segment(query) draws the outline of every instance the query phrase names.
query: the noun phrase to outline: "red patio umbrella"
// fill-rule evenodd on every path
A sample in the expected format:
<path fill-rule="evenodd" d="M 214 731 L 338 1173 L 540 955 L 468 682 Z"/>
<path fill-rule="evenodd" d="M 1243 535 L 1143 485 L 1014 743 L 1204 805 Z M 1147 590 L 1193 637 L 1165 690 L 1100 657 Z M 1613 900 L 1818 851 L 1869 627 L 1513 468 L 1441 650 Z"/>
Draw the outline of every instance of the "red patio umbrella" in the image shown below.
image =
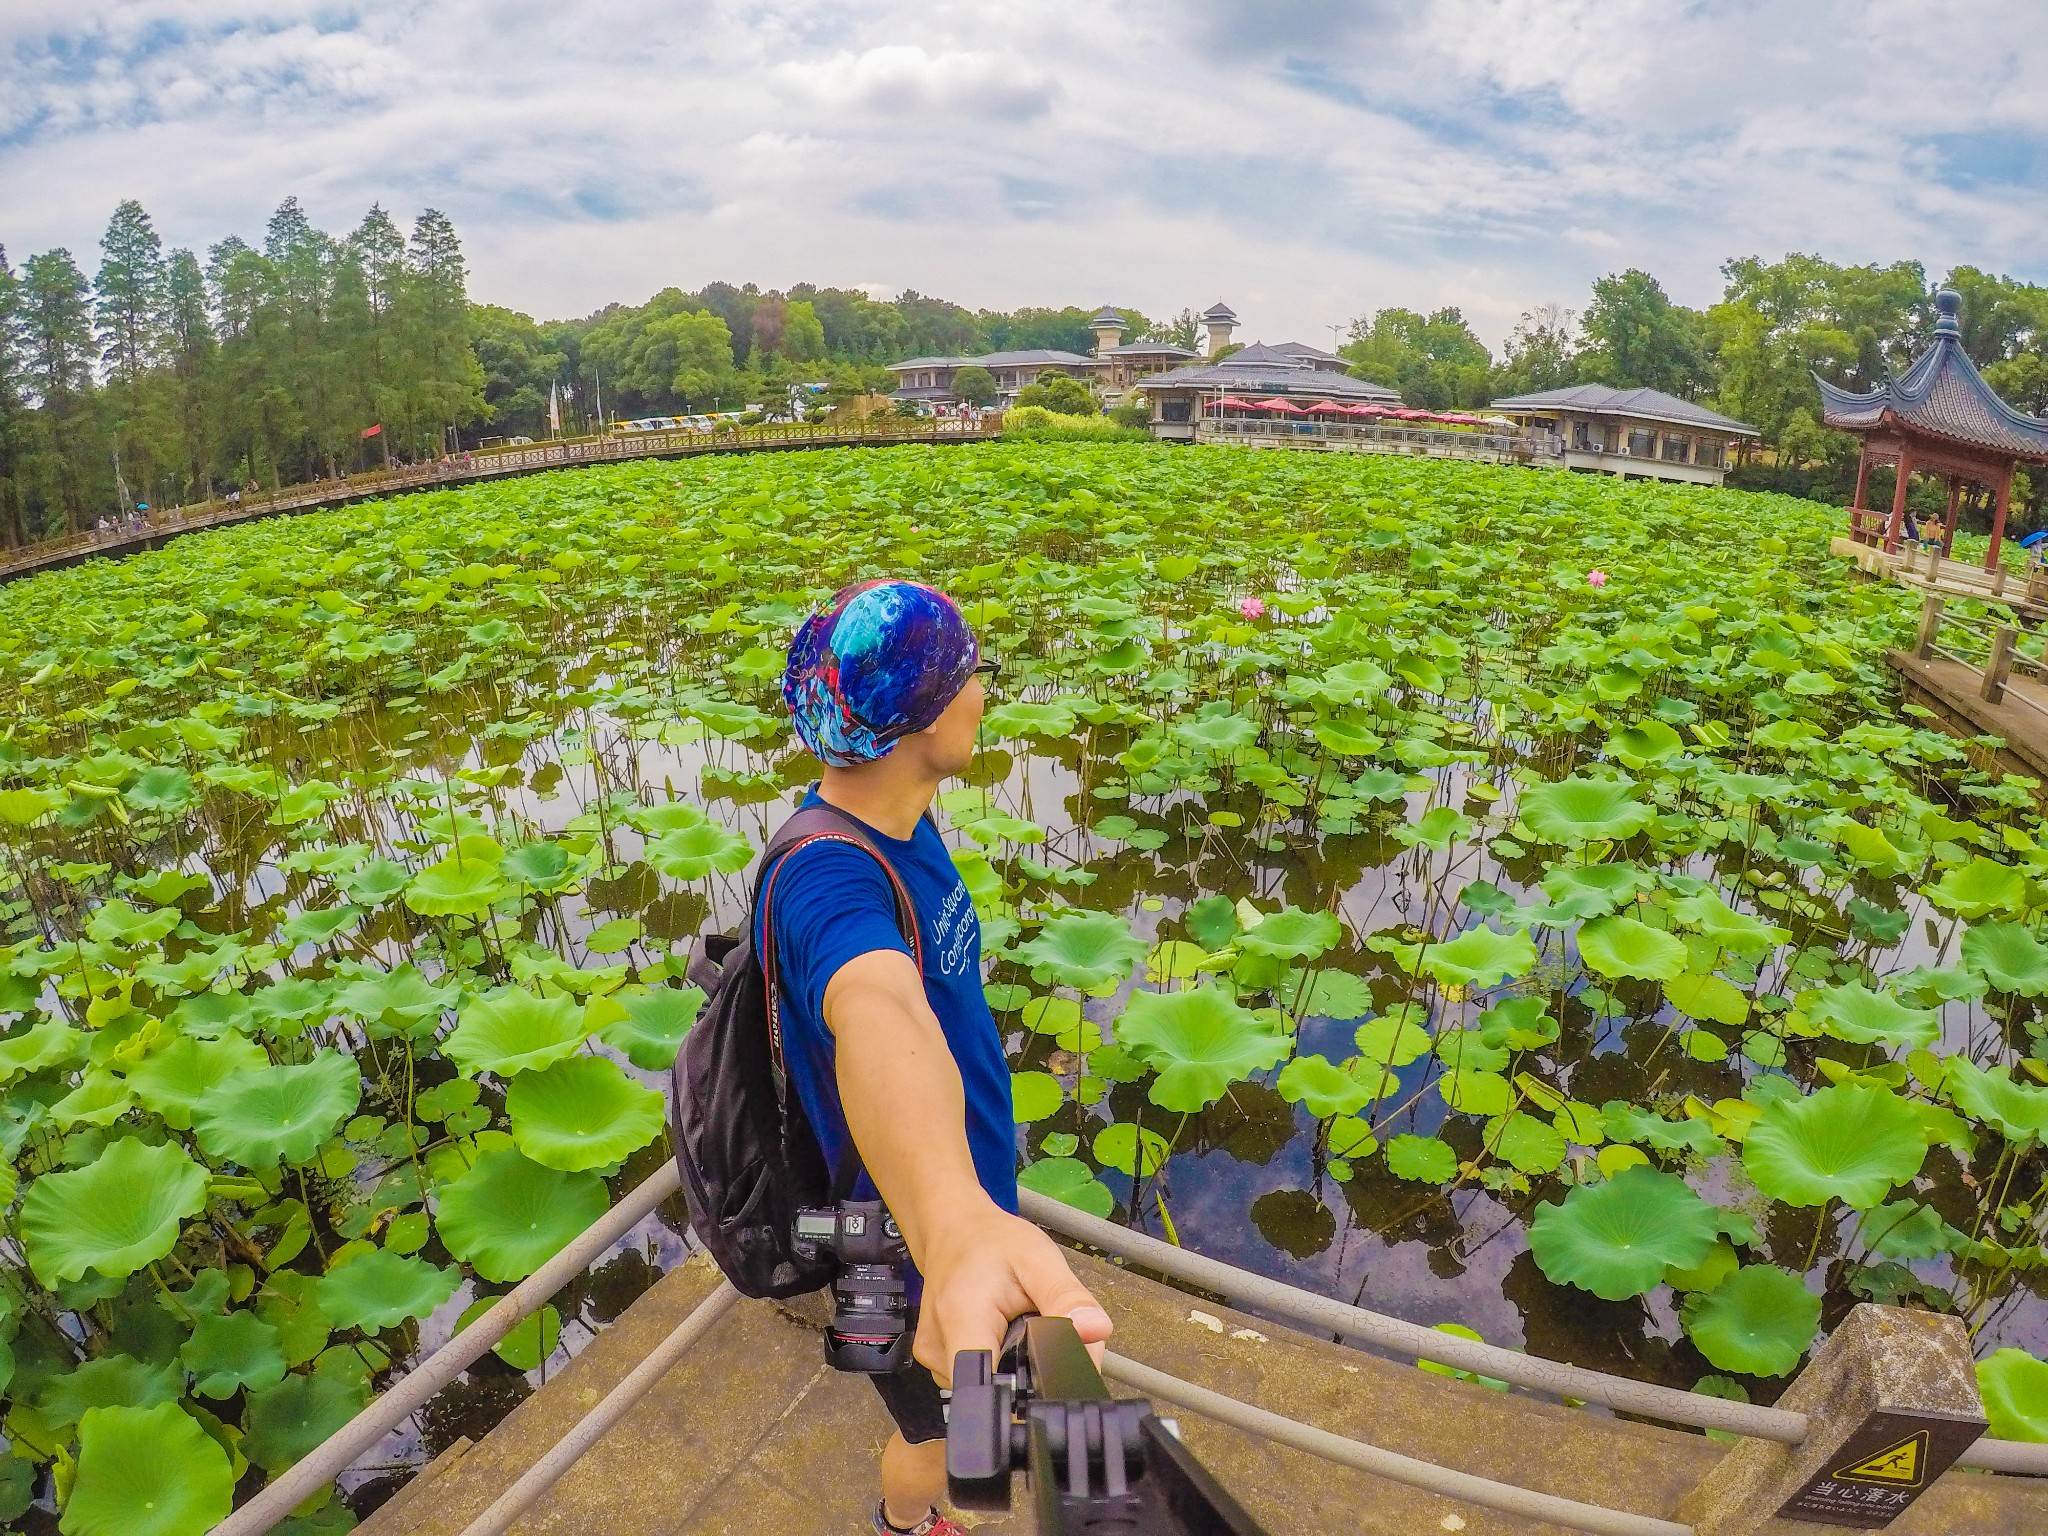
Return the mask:
<path fill-rule="evenodd" d="M 1277 396 L 1253 403 L 1255 408 L 1282 411 L 1295 414 L 1306 414 L 1303 407 L 1289 400 Z"/>
<path fill-rule="evenodd" d="M 1350 408 L 1332 400 L 1326 399 L 1305 408 L 1310 412 L 1334 412 L 1347 413 Z"/>
<path fill-rule="evenodd" d="M 1390 413 L 1390 409 L 1383 405 L 1370 402 L 1364 402 L 1349 407 L 1350 412 L 1355 415 L 1367 417 L 1377 417 L 1384 416 Z"/>
<path fill-rule="evenodd" d="M 1403 420 L 1423 420 L 1434 419 L 1432 413 L 1425 410 L 1413 408 L 1401 408 L 1390 412 L 1395 418 Z"/>
<path fill-rule="evenodd" d="M 1231 396 L 1224 396 L 1212 403 L 1218 407 L 1231 407 L 1243 409 L 1257 409 L 1253 402 Z"/>

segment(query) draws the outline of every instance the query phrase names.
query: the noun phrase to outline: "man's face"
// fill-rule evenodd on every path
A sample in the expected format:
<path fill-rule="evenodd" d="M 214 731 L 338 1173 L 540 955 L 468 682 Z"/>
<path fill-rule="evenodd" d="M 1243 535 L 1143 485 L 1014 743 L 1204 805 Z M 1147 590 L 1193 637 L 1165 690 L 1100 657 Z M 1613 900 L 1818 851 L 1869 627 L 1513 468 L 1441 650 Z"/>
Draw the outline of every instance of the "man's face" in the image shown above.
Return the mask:
<path fill-rule="evenodd" d="M 980 675 L 971 675 L 960 692 L 935 722 L 920 734 L 930 767 L 941 776 L 950 777 L 964 772 L 972 761 L 985 704 L 985 690 Z"/>

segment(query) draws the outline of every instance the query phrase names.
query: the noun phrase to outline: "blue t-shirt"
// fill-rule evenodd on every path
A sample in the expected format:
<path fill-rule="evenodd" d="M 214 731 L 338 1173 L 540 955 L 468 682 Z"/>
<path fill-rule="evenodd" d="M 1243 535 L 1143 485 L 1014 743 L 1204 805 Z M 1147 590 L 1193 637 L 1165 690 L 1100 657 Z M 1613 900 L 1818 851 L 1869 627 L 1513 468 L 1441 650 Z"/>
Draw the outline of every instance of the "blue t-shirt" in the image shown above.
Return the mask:
<path fill-rule="evenodd" d="M 885 873 L 868 853 L 845 843 L 823 841 L 788 854 L 775 882 L 772 906 L 782 987 L 780 1017 L 786 1068 L 835 1179 L 852 1145 L 837 1086 L 835 1040 L 822 1015 L 828 983 L 844 964 L 876 949 L 911 954 L 898 926 L 893 891 Z M 906 841 L 857 823 L 903 879 L 917 913 L 923 951 L 922 975 L 926 997 L 943 1030 L 965 1088 L 966 1136 L 980 1185 L 1001 1208 L 1017 1212 L 1015 1133 L 1009 1072 L 1004 1045 L 983 992 L 979 922 L 966 888 L 936 828 L 925 818 Z M 863 1171 L 854 1198 L 875 1198 L 874 1185 Z M 756 952 L 763 952 L 765 933 L 756 928 Z M 814 787 L 803 805 L 821 803 Z"/>

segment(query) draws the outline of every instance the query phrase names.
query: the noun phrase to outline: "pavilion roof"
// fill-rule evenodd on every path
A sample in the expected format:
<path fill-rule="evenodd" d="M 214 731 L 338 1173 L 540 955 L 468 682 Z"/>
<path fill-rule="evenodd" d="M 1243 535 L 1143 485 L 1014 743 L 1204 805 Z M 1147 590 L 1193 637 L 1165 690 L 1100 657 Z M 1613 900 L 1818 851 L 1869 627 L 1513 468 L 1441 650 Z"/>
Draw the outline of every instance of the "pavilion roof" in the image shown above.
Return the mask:
<path fill-rule="evenodd" d="M 1220 388 L 1244 396 L 1299 396 L 1309 400 L 1325 398 L 1401 404 L 1399 394 L 1385 386 L 1346 375 L 1313 369 L 1294 359 L 1284 365 L 1239 363 L 1240 352 L 1218 363 L 1187 366 L 1137 380 L 1132 387 L 1141 391 Z"/>
<path fill-rule="evenodd" d="M 2048 462 L 2048 419 L 2028 415 L 2007 404 L 1986 382 L 1962 345 L 1959 321 L 1960 295 L 1946 288 L 1936 295 L 1937 318 L 1932 345 L 1900 376 L 1861 394 L 1842 389 L 1815 375 L 1822 397 L 1825 425 L 1859 433 L 1880 429 L 1888 413 L 1907 426 L 1954 442 L 2018 458 Z"/>
<path fill-rule="evenodd" d="M 1589 383 L 1494 400 L 1489 409 L 1514 415 L 1567 412 L 1597 416 L 1639 419 L 1703 430 L 1714 430 L 1736 435 L 1758 436 L 1757 428 L 1664 392 L 1646 387 L 1619 389 L 1599 383 Z"/>

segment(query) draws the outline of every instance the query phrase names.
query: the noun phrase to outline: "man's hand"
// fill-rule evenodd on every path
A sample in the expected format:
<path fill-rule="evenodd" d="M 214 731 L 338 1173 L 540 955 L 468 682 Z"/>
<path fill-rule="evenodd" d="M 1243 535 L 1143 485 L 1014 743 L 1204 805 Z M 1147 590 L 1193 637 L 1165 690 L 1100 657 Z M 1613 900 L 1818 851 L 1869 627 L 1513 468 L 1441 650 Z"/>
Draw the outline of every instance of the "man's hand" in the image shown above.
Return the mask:
<path fill-rule="evenodd" d="M 1098 1365 L 1113 1325 L 1105 1310 L 1073 1274 L 1059 1248 L 1037 1227 L 990 1204 L 985 1214 L 949 1226 L 928 1245 L 921 1267 L 926 1281 L 914 1353 L 943 1387 L 949 1384 L 955 1356 L 960 1350 L 998 1351 L 1010 1320 L 1025 1313 L 1069 1317 Z"/>
<path fill-rule="evenodd" d="M 960 1073 L 909 956 L 885 949 L 858 956 L 841 967 L 827 987 L 823 1010 L 837 1042 L 837 1078 L 850 1130 L 870 1174 L 901 1230 L 926 1284 L 914 1354 L 942 1384 L 949 1382 L 954 1356 L 961 1349 L 998 1350 L 1010 1319 L 1028 1312 L 1068 1317 L 1098 1358 L 1112 1328 L 1107 1314 L 1071 1271 L 1057 1246 L 1034 1225 L 1001 1210 L 978 1183 L 966 1136 L 964 1093 Z"/>

